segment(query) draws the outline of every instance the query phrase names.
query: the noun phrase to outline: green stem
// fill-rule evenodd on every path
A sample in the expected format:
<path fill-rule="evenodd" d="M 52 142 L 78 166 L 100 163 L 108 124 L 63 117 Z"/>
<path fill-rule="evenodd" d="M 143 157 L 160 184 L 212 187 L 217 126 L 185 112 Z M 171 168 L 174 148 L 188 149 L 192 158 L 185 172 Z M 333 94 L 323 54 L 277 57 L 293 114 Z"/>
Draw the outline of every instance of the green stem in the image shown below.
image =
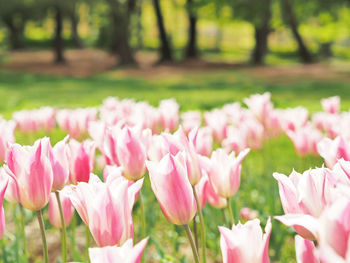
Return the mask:
<path fill-rule="evenodd" d="M 225 226 L 229 226 L 229 225 L 226 213 L 225 212 L 225 208 L 220 209 L 222 210 L 222 213 L 224 218 L 224 222 Z"/>
<path fill-rule="evenodd" d="M 38 210 L 37 213 L 38 220 L 40 228 L 42 240 L 43 246 L 44 262 L 46 263 L 50 262 L 48 260 L 48 248 L 46 239 L 45 228 L 43 219 L 42 212 L 41 210 Z"/>
<path fill-rule="evenodd" d="M 23 207 L 19 203 L 20 212 L 21 216 L 20 217 L 20 223 L 21 227 L 22 239 L 23 253 L 25 257 L 25 261 L 27 262 L 28 261 L 28 257 L 26 241 L 25 223 L 25 211 Z"/>
<path fill-rule="evenodd" d="M 145 238 L 146 236 L 146 225 L 145 214 L 143 201 L 142 194 L 141 190 L 140 189 L 139 196 L 140 209 L 141 215 L 142 231 L 142 238 Z M 146 254 L 146 250 L 145 250 L 141 259 L 141 261 L 142 263 L 145 262 Z"/>
<path fill-rule="evenodd" d="M 195 262 L 195 263 L 199 263 L 200 262 L 199 260 L 199 256 L 195 246 L 195 244 L 190 228 L 188 224 L 184 225 L 188 238 L 189 239 L 193 254 L 193 255 Z"/>
<path fill-rule="evenodd" d="M 196 248 L 198 253 L 198 246 L 199 248 L 198 242 L 198 238 L 197 227 L 196 218 L 196 214 L 193 219 L 193 230 L 195 242 Z"/>
<path fill-rule="evenodd" d="M 76 231 L 76 218 L 75 213 L 74 213 L 72 218 L 70 226 L 71 226 L 71 246 L 70 244 L 71 249 L 72 261 L 75 261 L 77 257 L 76 252 L 76 241 L 75 237 Z"/>
<path fill-rule="evenodd" d="M 19 262 L 20 255 L 19 253 L 20 247 L 19 243 L 20 231 L 18 228 L 18 223 L 17 210 L 17 206 L 14 206 L 13 209 L 13 219 L 16 225 L 15 238 L 15 245 L 16 255 L 15 253 L 16 262 Z"/>
<path fill-rule="evenodd" d="M 62 261 L 65 263 L 67 262 L 67 251 L 66 232 L 66 226 L 63 212 L 62 205 L 60 198 L 59 192 L 57 191 L 55 191 L 55 193 L 59 209 L 61 222 L 62 227 L 61 230 L 61 235 L 62 243 L 61 241 L 62 257 Z"/>
<path fill-rule="evenodd" d="M 90 240 L 90 231 L 88 226 L 86 224 L 85 228 L 85 232 L 86 244 L 86 248 L 85 252 L 88 259 L 89 258 L 89 254 Z"/>
<path fill-rule="evenodd" d="M 197 210 L 199 217 L 201 229 L 201 234 L 202 252 L 202 262 L 205 263 L 206 263 L 206 237 L 205 226 L 203 217 L 201 209 L 199 199 L 195 188 L 193 185 L 193 190 L 196 201 L 197 206 Z"/>
<path fill-rule="evenodd" d="M 232 226 L 234 223 L 234 218 L 232 208 L 231 202 L 232 198 L 228 198 L 228 205 L 229 213 Z"/>

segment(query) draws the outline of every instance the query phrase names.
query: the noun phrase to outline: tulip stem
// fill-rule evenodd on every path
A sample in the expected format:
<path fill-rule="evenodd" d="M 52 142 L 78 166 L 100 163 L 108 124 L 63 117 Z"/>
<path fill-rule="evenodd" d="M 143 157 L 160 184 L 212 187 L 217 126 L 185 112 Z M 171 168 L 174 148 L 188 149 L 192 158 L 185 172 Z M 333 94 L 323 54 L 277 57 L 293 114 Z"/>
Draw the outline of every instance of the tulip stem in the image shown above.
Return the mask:
<path fill-rule="evenodd" d="M 222 210 L 222 212 L 224 220 L 224 224 L 227 226 L 229 226 L 228 220 L 226 215 L 225 210 L 224 208 L 220 209 Z"/>
<path fill-rule="evenodd" d="M 62 227 L 61 231 L 61 235 L 62 243 L 61 241 L 62 257 L 62 261 L 65 263 L 67 262 L 67 251 L 66 232 L 66 227 L 64 215 L 62 207 L 62 202 L 61 204 L 60 196 L 58 191 L 55 191 L 55 193 L 59 209 L 61 222 Z"/>
<path fill-rule="evenodd" d="M 195 244 L 190 228 L 188 224 L 184 225 L 188 238 L 189 239 L 193 254 L 195 262 L 197 263 L 201 262 L 199 260 L 199 256 L 195 246 Z"/>
<path fill-rule="evenodd" d="M 16 257 L 15 255 L 16 262 L 19 262 L 20 254 L 20 247 L 19 242 L 20 234 L 21 234 L 19 229 L 18 228 L 18 223 L 17 210 L 17 206 L 14 206 L 13 213 L 13 219 L 15 223 L 16 227 L 15 236 L 15 243 Z"/>
<path fill-rule="evenodd" d="M 202 262 L 205 263 L 206 263 L 206 235 L 204 221 L 201 209 L 199 199 L 195 188 L 193 185 L 193 191 L 195 198 L 197 206 L 197 210 L 199 217 L 201 229 L 201 234 L 202 252 Z"/>
<path fill-rule="evenodd" d="M 48 260 L 48 248 L 46 239 L 45 228 L 43 219 L 42 212 L 41 210 L 38 210 L 37 213 L 38 220 L 40 228 L 42 240 L 43 246 L 44 262 L 46 263 L 50 262 Z"/>
<path fill-rule="evenodd" d="M 19 205 L 20 213 L 21 214 L 20 219 L 20 223 L 22 238 L 23 253 L 25 257 L 26 262 L 28 259 L 27 249 L 26 240 L 25 223 L 25 213 L 24 209 L 22 205 Z"/>
<path fill-rule="evenodd" d="M 228 198 L 228 206 L 230 218 L 232 225 L 234 224 L 234 218 L 232 209 L 232 205 L 231 204 L 232 198 Z"/>
<path fill-rule="evenodd" d="M 193 230 L 195 242 L 197 251 L 198 253 L 198 238 L 197 227 L 196 218 L 196 214 L 193 219 Z"/>
<path fill-rule="evenodd" d="M 142 232 L 142 238 L 145 238 L 146 236 L 146 223 L 145 216 L 144 205 L 142 195 L 141 189 L 139 192 L 139 197 L 140 208 L 141 216 Z M 141 259 L 141 261 L 142 263 L 145 262 L 146 255 L 146 251 L 145 250 Z"/>
<path fill-rule="evenodd" d="M 90 240 L 90 231 L 88 225 L 85 226 L 85 230 L 86 246 L 86 252 L 85 250 L 87 257 L 88 258 L 89 258 L 89 254 Z"/>

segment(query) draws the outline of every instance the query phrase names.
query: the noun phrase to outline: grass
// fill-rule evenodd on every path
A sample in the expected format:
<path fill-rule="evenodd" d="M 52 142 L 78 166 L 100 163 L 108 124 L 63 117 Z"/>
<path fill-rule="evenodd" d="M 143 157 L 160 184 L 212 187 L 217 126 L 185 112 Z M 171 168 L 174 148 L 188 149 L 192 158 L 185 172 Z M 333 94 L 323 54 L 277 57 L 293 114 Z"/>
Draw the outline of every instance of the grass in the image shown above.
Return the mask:
<path fill-rule="evenodd" d="M 268 91 L 272 93 L 272 99 L 276 107 L 287 108 L 301 105 L 313 112 L 321 110 L 320 99 L 326 97 L 336 95 L 341 96 L 343 110 L 348 110 L 350 106 L 350 95 L 349 84 L 344 81 L 323 81 L 310 79 L 280 80 L 267 80 L 259 79 L 239 70 L 228 70 L 207 73 L 178 74 L 159 78 L 147 79 L 136 77 L 116 77 L 114 73 L 109 73 L 87 78 L 58 77 L 27 74 L 17 74 L 0 70 L 0 95 L 3 99 L 0 105 L 0 113 L 9 119 L 13 111 L 28 108 L 35 108 L 46 105 L 53 105 L 59 107 L 74 107 L 97 106 L 108 96 L 117 96 L 121 98 L 134 98 L 138 100 L 146 100 L 155 105 L 162 99 L 173 97 L 179 102 L 182 111 L 193 109 L 208 110 L 235 101 L 239 101 L 253 93 L 262 93 Z M 241 187 L 235 198 L 234 207 L 237 222 L 240 207 L 247 206 L 258 210 L 264 227 L 268 216 L 278 215 L 282 213 L 278 192 L 277 184 L 271 175 L 275 171 L 289 174 L 294 167 L 298 172 L 311 167 L 320 166 L 322 162 L 321 158 L 312 157 L 300 158 L 295 154 L 292 143 L 283 136 L 265 143 L 263 149 L 249 154 L 243 165 Z M 169 224 L 162 215 L 149 185 L 149 180 L 145 180 L 145 185 L 144 189 L 147 226 L 147 232 L 151 236 L 148 253 L 154 255 L 160 262 L 191 262 L 190 254 L 187 255 L 183 229 Z M 273 262 L 295 262 L 293 231 L 273 219 L 273 228 L 270 245 L 270 254 Z M 208 206 L 203 210 L 208 231 L 209 263 L 220 259 L 219 234 L 216 226 L 224 224 L 221 212 Z M 28 137 L 17 133 L 17 139 L 22 143 L 32 143 L 34 139 L 43 136 L 43 132 Z M 136 203 L 134 218 L 137 233 L 141 233 L 139 227 L 140 223 L 139 210 Z M 53 142 L 65 136 L 61 131 L 55 130 L 51 135 Z M 187 256 L 187 261 L 184 256 L 184 252 Z M 135 234 L 138 241 L 139 235 Z"/>

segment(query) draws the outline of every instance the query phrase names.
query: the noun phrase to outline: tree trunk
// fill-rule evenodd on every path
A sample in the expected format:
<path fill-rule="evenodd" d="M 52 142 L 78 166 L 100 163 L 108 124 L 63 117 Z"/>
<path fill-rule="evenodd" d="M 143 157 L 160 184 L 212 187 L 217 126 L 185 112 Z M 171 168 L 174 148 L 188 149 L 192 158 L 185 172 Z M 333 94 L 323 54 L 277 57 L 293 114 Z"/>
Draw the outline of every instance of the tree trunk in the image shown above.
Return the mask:
<path fill-rule="evenodd" d="M 129 0 L 125 3 L 121 3 L 118 1 L 113 0 L 109 0 L 111 11 L 110 9 L 111 14 L 113 30 L 112 29 L 113 34 L 112 45 L 112 52 L 118 55 L 119 60 L 118 65 L 121 66 L 132 66 L 137 64 L 131 47 L 129 41 L 129 32 L 130 16 L 133 9 L 135 1 L 133 0 Z"/>
<path fill-rule="evenodd" d="M 186 58 L 194 58 L 198 57 L 197 40 L 197 29 L 196 25 L 197 21 L 197 17 L 194 12 L 193 1 L 194 0 L 187 0 L 188 15 L 189 21 L 188 40 L 188 42 L 186 50 Z"/>
<path fill-rule="evenodd" d="M 301 58 L 304 63 L 311 63 L 313 60 L 311 53 L 308 50 L 298 30 L 298 22 L 293 10 L 290 0 L 282 0 L 283 7 L 282 7 L 284 12 L 283 13 L 285 17 L 286 21 L 290 27 L 293 35 L 298 45 L 298 52 Z"/>
<path fill-rule="evenodd" d="M 54 44 L 55 58 L 55 62 L 57 63 L 61 63 L 65 62 L 65 59 L 63 53 L 64 48 L 64 44 L 62 35 L 63 29 L 63 16 L 61 8 L 58 6 L 56 6 L 55 11 L 56 9 L 55 19 L 56 23 L 55 34 Z"/>
<path fill-rule="evenodd" d="M 8 32 L 10 47 L 12 50 L 16 50 L 24 48 L 24 26 L 23 24 L 17 25 L 16 24 L 14 21 L 14 19 L 13 15 L 8 15 L 10 16 L 3 17 L 4 24 L 5 24 L 8 30 Z"/>
<path fill-rule="evenodd" d="M 167 36 L 165 28 L 162 14 L 160 6 L 159 0 L 153 0 L 157 21 L 157 24 L 161 43 L 160 54 L 161 56 L 160 61 L 164 62 L 165 61 L 172 61 L 172 50 L 169 42 Z"/>
<path fill-rule="evenodd" d="M 71 31 L 73 44 L 78 48 L 80 49 L 83 48 L 83 44 L 79 36 L 78 30 L 79 18 L 76 13 L 76 3 L 73 3 L 72 8 L 70 15 L 71 25 Z"/>
<path fill-rule="evenodd" d="M 259 25 L 255 25 L 255 45 L 254 50 L 252 56 L 252 60 L 253 64 L 260 65 L 264 64 L 264 60 L 266 53 L 267 55 L 268 47 L 268 36 L 270 32 L 270 21 L 271 15 L 270 4 L 270 0 L 266 0 L 264 1 L 265 7 L 265 9 L 263 10 L 261 22 Z"/>
<path fill-rule="evenodd" d="M 137 38 L 137 48 L 138 50 L 142 49 L 144 45 L 143 42 L 143 37 L 142 32 L 143 34 L 142 17 L 142 7 L 143 1 L 141 0 L 139 0 L 136 7 L 137 9 L 137 30 L 136 34 Z"/>

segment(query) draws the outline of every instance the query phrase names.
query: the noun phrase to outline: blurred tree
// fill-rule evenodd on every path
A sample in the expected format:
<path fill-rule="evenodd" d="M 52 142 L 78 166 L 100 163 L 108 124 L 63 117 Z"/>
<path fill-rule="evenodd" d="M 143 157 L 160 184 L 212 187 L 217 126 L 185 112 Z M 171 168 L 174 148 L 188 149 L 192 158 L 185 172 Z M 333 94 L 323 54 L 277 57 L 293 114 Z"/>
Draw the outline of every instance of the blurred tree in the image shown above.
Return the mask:
<path fill-rule="evenodd" d="M 111 21 L 112 33 L 112 51 L 118 55 L 119 61 L 119 66 L 132 66 L 137 64 L 134 56 L 133 51 L 130 45 L 130 37 L 129 33 L 130 31 L 129 27 L 130 23 L 130 18 L 132 13 L 135 9 L 136 4 L 136 0 L 107 0 L 108 5 L 109 3 Z"/>
<path fill-rule="evenodd" d="M 296 0 L 280 0 L 281 5 L 282 17 L 285 23 L 290 27 L 292 34 L 296 41 L 298 46 L 298 52 L 301 58 L 304 63 L 309 63 L 313 62 L 313 58 L 304 41 L 299 31 L 299 20 L 297 14 L 301 12 L 295 12 L 295 8 L 301 5 L 304 5 L 304 1 L 299 2 Z M 314 10 L 308 10 L 304 8 L 303 9 L 301 9 L 306 11 L 303 15 L 304 17 L 308 17 L 309 12 Z M 316 1 L 312 7 L 314 7 L 318 5 Z"/>
<path fill-rule="evenodd" d="M 12 1 L 4 0 L 0 0 L 0 22 L 6 27 L 8 34 L 8 39 L 10 48 L 14 50 L 24 48 L 24 39 L 25 41 L 24 31 L 26 22 L 31 18 L 32 18 L 38 14 L 37 10 L 35 10 L 34 5 L 34 1 L 26 0 L 10 0 Z M 28 12 L 28 10 L 33 10 L 33 12 Z"/>
<path fill-rule="evenodd" d="M 255 45 L 252 54 L 251 59 L 254 64 L 264 64 L 264 58 L 267 53 L 268 49 L 268 36 L 271 31 L 270 23 L 271 17 L 271 4 L 272 0 L 230 0 L 234 11 L 234 17 L 240 19 L 250 22 L 254 27 L 254 31 Z"/>
<path fill-rule="evenodd" d="M 172 60 L 172 48 L 166 32 L 163 17 L 159 0 L 153 0 L 153 3 L 157 20 L 157 24 L 161 46 L 160 47 L 160 57 L 159 62 L 173 61 Z"/>
<path fill-rule="evenodd" d="M 187 5 L 186 5 L 189 22 L 188 33 L 188 41 L 186 49 L 185 57 L 188 58 L 195 58 L 198 56 L 197 41 L 197 29 L 196 24 L 197 26 L 197 20 L 196 7 L 194 1 L 195 0 L 187 0 Z"/>
<path fill-rule="evenodd" d="M 71 1 L 71 6 L 69 12 L 69 16 L 71 24 L 71 32 L 73 44 L 78 48 L 83 48 L 84 45 L 79 36 L 78 30 L 79 18 L 77 11 L 78 2 L 76 0 L 72 0 L 74 1 Z"/>

